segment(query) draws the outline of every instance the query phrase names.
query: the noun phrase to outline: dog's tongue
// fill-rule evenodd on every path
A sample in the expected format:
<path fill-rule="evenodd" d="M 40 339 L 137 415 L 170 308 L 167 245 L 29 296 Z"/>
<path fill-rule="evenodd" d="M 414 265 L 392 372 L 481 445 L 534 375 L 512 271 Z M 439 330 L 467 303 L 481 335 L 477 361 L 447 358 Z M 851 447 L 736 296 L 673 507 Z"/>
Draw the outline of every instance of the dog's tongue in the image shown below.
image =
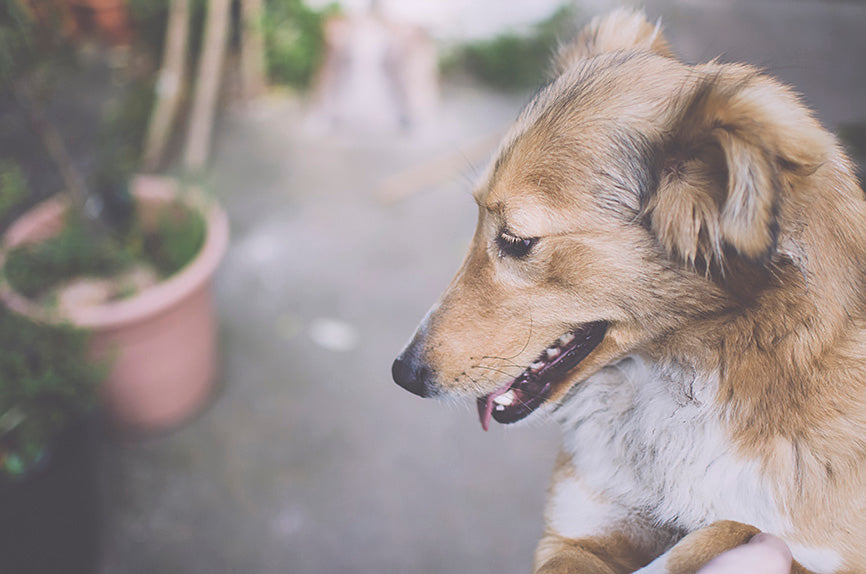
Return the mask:
<path fill-rule="evenodd" d="M 494 406 L 494 401 L 496 398 L 510 390 L 513 385 L 516 381 L 512 381 L 485 397 L 481 397 L 477 399 L 477 407 L 479 415 L 479 420 L 484 431 L 489 431 L 490 418 L 491 419 Z"/>
<path fill-rule="evenodd" d="M 493 404 L 491 396 L 481 397 L 477 399 L 477 407 L 482 428 L 485 432 L 489 430 L 489 423 L 492 416 Z"/>

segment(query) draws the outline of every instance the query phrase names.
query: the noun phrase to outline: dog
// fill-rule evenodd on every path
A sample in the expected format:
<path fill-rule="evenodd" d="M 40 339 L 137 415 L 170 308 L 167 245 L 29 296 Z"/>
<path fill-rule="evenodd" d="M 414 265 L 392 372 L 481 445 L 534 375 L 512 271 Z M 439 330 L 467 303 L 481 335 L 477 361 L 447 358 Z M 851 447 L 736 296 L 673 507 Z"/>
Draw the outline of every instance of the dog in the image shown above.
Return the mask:
<path fill-rule="evenodd" d="M 659 28 L 639 12 L 619 11 L 593 21 L 555 55 L 553 79 L 533 97 L 505 137 L 474 193 L 479 212 L 476 232 L 460 270 L 391 367 L 395 382 L 418 396 L 475 399 L 482 427 L 541 417 L 556 419 L 564 434 L 549 490 L 544 533 L 535 553 L 535 573 L 694 573 L 715 556 L 765 531 L 783 539 L 793 552 L 793 572 L 866 572 L 866 203 L 851 163 L 833 135 L 821 127 L 792 90 L 752 66 L 716 62 L 689 66 L 676 58 Z"/>

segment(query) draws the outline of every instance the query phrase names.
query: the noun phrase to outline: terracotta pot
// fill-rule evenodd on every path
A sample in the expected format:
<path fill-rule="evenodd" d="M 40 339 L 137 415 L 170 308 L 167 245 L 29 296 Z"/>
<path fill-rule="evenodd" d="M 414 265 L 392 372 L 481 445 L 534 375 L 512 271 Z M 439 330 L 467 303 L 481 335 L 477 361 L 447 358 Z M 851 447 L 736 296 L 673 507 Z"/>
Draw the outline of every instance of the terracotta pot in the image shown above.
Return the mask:
<path fill-rule="evenodd" d="M 228 226 L 225 214 L 216 204 L 184 195 L 182 201 L 192 208 L 201 210 L 207 221 L 207 231 L 204 245 L 196 258 L 175 275 L 126 299 L 70 310 L 60 316 L 57 311 L 37 304 L 13 290 L 4 279 L 0 279 L 0 299 L 13 311 L 43 323 L 57 323 L 65 320 L 91 331 L 91 352 L 95 359 L 109 359 L 111 370 L 101 389 L 111 419 L 120 425 L 145 430 L 154 430 L 175 426 L 197 412 L 208 399 L 216 378 L 217 356 L 217 333 L 210 289 L 211 279 L 225 251 L 228 240 Z M 46 239 L 59 231 L 68 203 L 64 198 L 54 198 L 39 205 L 14 222 L 5 234 L 0 256 L 2 266 L 4 253 L 16 246 Z M 132 188 L 145 224 L 163 206 L 177 198 L 177 183 L 172 179 L 141 175 L 133 183 Z"/>

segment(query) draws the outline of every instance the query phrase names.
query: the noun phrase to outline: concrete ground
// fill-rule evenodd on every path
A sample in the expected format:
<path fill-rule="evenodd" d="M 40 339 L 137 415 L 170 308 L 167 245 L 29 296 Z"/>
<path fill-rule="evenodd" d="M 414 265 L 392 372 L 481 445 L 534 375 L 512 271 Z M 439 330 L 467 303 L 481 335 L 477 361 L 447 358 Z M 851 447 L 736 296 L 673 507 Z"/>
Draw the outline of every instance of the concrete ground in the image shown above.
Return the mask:
<path fill-rule="evenodd" d="M 472 405 L 455 408 L 414 397 L 390 381 L 390 362 L 456 269 L 476 221 L 470 181 L 482 164 L 466 164 L 396 203 L 379 198 L 388 177 L 414 163 L 454 153 L 455 148 L 498 131 L 514 117 L 522 100 L 457 87 L 446 92 L 441 121 L 434 132 L 418 138 L 379 138 L 360 143 L 305 133 L 298 104 L 286 99 L 268 99 L 247 110 L 228 113 L 221 128 L 209 184 L 231 215 L 233 241 L 215 285 L 223 333 L 222 386 L 212 405 L 193 422 L 172 434 L 143 441 L 109 443 L 104 461 L 107 492 L 104 573 L 200 572 L 528 572 L 534 544 L 540 533 L 544 489 L 556 450 L 556 430 L 549 427 L 482 431 Z"/>
<path fill-rule="evenodd" d="M 306 131 L 299 103 L 275 95 L 244 109 L 227 109 L 217 133 L 213 163 L 206 182 L 229 212 L 234 239 L 214 285 L 222 330 L 222 371 L 219 390 L 206 410 L 180 430 L 147 439 L 107 438 L 102 454 L 105 530 L 101 574 L 176 573 L 358 573 L 529 572 L 534 545 L 541 532 L 544 491 L 556 450 L 557 430 L 549 425 L 481 430 L 472 405 L 454 406 L 416 398 L 390 382 L 390 362 L 456 269 L 474 228 L 475 208 L 469 192 L 486 159 L 476 149 L 514 118 L 524 100 L 452 84 L 444 89 L 441 115 L 432 130 L 417 137 L 336 138 Z M 693 61 L 717 55 L 723 50 L 766 66 L 797 84 L 829 124 L 863 118 L 864 70 L 866 4 L 840 1 L 726 3 L 694 0 L 687 2 L 649 2 L 648 11 L 669 21 L 673 38 Z M 411 192 L 395 201 L 382 196 L 396 180 Z M 438 169 L 413 173 L 412 166 L 454 156 Z M 758 25 L 761 19 L 779 23 L 770 34 Z M 803 41 L 808 47 L 798 51 L 778 51 Z"/>

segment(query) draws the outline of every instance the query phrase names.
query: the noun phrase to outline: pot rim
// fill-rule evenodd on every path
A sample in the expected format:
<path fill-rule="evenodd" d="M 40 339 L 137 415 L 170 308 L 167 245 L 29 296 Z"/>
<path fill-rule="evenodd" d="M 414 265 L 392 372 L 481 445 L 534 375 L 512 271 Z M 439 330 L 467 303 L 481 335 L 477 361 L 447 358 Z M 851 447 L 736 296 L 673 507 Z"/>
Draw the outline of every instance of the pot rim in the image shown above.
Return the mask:
<path fill-rule="evenodd" d="M 217 268 L 227 248 L 229 235 L 227 216 L 218 203 L 207 199 L 200 192 L 180 193 L 177 181 L 165 176 L 139 175 L 132 180 L 131 190 L 138 200 L 164 202 L 179 200 L 189 207 L 198 211 L 206 218 L 206 235 L 202 247 L 193 260 L 172 276 L 126 299 L 76 309 L 63 313 L 39 304 L 25 297 L 12 288 L 2 271 L 6 255 L 12 248 L 27 243 L 40 223 L 46 224 L 59 218 L 70 205 L 66 196 L 55 196 L 37 205 L 16 220 L 7 230 L 0 245 L 0 300 L 12 311 L 38 322 L 50 324 L 68 323 L 87 329 L 101 331 L 111 330 L 164 312 L 207 284 Z"/>

